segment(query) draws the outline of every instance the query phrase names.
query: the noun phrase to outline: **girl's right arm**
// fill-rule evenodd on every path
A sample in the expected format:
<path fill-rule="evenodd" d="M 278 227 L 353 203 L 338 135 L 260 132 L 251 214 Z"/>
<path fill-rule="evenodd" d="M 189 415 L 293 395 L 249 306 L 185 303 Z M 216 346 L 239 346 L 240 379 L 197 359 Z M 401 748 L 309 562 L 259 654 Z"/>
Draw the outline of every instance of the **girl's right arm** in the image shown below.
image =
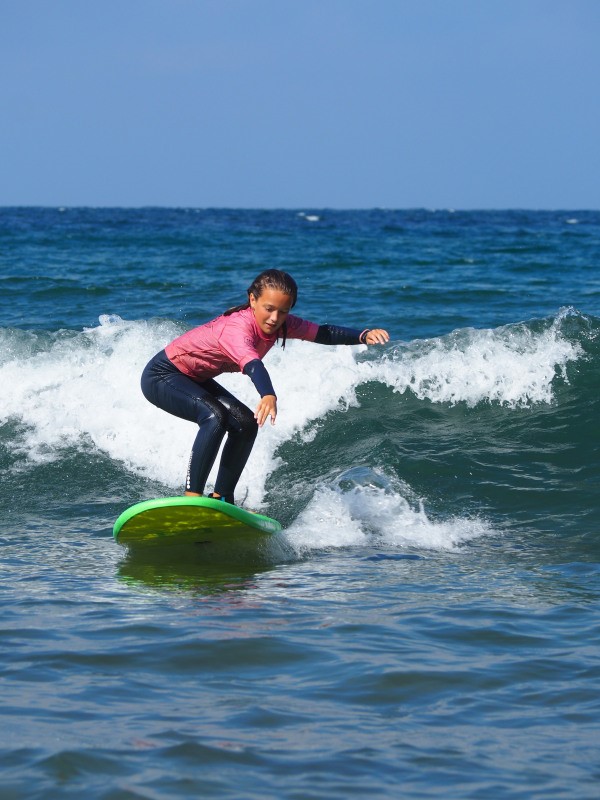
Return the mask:
<path fill-rule="evenodd" d="M 254 414 L 258 424 L 261 428 L 270 415 L 271 418 L 271 424 L 275 424 L 275 420 L 277 415 L 277 400 L 273 386 L 269 375 L 264 365 L 260 359 L 254 359 L 245 366 L 243 372 L 250 377 L 261 397 Z"/>
<path fill-rule="evenodd" d="M 270 415 L 271 418 L 271 424 L 274 425 L 277 414 L 277 399 L 275 395 L 265 395 L 259 402 L 256 408 L 254 416 L 260 428 L 267 420 Z"/>

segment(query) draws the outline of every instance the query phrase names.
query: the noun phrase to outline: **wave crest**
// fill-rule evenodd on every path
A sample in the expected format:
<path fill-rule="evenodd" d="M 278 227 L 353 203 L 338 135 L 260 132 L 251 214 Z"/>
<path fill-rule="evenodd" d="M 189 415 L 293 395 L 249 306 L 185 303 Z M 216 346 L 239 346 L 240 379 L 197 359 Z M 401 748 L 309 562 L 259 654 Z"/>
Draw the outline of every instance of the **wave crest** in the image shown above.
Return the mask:
<path fill-rule="evenodd" d="M 467 404 L 494 403 L 514 409 L 553 401 L 557 378 L 568 381 L 567 366 L 581 358 L 586 347 L 597 340 L 598 324 L 568 308 L 552 319 L 509 325 L 493 330 L 462 329 L 439 338 L 377 348 L 319 347 L 292 340 L 284 352 L 278 347 L 269 354 L 267 365 L 280 398 L 277 425 L 262 428 L 241 482 L 240 493 L 250 507 L 260 507 L 265 495 L 265 482 L 280 464 L 281 446 L 299 437 L 300 444 L 308 444 L 318 430 L 328 426 L 327 415 L 359 405 L 357 389 L 373 382 L 433 403 Z M 0 369 L 3 397 L 0 415 L 4 445 L 20 468 L 59 458 L 66 448 L 97 449 L 132 473 L 155 480 L 171 488 L 180 488 L 194 434 L 193 426 L 160 411 L 145 401 L 139 389 L 139 376 L 148 359 L 181 332 L 181 325 L 168 321 L 126 321 L 115 315 L 102 315 L 97 326 L 80 331 L 34 332 L 0 330 L 0 338 L 4 343 Z M 256 403 L 256 393 L 250 381 L 242 374 L 227 374 L 220 380 L 252 409 Z M 395 405 L 385 406 L 386 424 L 393 424 Z M 361 453 L 361 441 L 353 442 L 353 463 Z"/>
<path fill-rule="evenodd" d="M 401 393 L 410 391 L 419 399 L 452 404 L 463 402 L 472 407 L 484 402 L 495 403 L 514 408 L 552 402 L 554 397 L 553 384 L 556 378 L 568 380 L 566 369 L 568 364 L 577 360 L 584 354 L 581 344 L 568 338 L 563 330 L 566 319 L 577 312 L 566 309 L 550 320 L 539 323 L 523 323 L 507 325 L 493 330 L 464 329 L 455 331 L 443 337 L 396 346 L 381 363 L 372 367 L 373 377 Z"/>

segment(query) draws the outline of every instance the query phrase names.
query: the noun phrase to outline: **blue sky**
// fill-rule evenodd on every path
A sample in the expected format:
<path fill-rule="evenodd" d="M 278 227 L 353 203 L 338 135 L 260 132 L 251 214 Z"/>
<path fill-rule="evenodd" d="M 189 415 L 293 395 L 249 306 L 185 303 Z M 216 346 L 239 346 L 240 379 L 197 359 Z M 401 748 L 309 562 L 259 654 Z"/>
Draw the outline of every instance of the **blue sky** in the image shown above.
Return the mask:
<path fill-rule="evenodd" d="M 600 0 L 0 0 L 0 205 L 44 205 L 341 208 L 600 208 Z"/>

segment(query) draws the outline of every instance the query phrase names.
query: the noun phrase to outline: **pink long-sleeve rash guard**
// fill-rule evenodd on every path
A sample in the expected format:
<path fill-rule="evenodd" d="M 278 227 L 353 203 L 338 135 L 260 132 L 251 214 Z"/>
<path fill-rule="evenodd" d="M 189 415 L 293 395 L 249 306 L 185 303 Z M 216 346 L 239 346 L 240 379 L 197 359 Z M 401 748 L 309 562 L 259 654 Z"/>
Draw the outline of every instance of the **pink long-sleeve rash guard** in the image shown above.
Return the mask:
<path fill-rule="evenodd" d="M 268 335 L 262 332 L 258 326 L 251 307 L 227 316 L 222 315 L 205 324 L 195 328 L 178 337 L 165 348 L 166 356 L 182 373 L 200 382 L 226 372 L 242 371 L 251 360 L 262 359 L 277 341 L 277 334 Z M 296 338 L 314 342 L 319 325 L 292 315 L 287 315 L 287 338 Z"/>

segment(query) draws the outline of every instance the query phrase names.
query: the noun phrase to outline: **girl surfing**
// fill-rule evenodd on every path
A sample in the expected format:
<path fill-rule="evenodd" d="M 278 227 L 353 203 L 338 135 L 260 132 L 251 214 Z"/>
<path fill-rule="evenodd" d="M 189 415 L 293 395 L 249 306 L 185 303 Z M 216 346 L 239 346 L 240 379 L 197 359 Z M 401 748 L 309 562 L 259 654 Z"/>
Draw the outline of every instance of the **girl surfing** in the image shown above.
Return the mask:
<path fill-rule="evenodd" d="M 209 496 L 233 504 L 235 488 L 251 452 L 258 430 L 269 418 L 274 425 L 277 415 L 277 396 L 262 359 L 279 339 L 283 348 L 287 339 L 295 338 L 326 345 L 384 344 L 389 341 L 389 334 L 383 329 L 358 330 L 330 325 L 319 325 L 289 314 L 297 299 L 297 285 L 289 274 L 275 269 L 263 271 L 248 288 L 248 302 L 230 309 L 220 316 L 178 337 L 148 363 L 142 374 L 141 386 L 144 396 L 156 406 L 178 417 L 197 423 L 199 430 L 193 445 L 187 471 L 185 496 L 201 496 L 223 439 L 227 435 L 213 492 Z M 260 397 L 254 412 L 213 379 L 224 372 L 241 372 L 251 379 Z"/>

